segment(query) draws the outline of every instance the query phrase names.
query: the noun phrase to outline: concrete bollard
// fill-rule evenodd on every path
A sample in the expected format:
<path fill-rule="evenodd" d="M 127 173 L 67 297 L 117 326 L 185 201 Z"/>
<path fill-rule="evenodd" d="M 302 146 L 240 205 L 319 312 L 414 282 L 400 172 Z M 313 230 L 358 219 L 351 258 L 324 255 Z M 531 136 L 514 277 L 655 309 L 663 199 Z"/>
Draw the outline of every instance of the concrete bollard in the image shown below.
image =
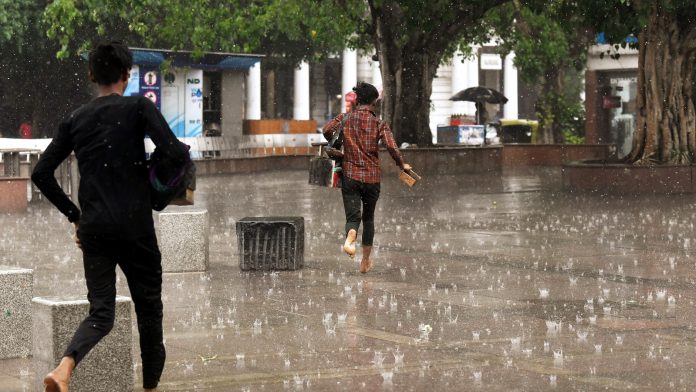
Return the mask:
<path fill-rule="evenodd" d="M 209 215 L 207 210 L 183 210 L 181 211 L 168 211 L 159 213 L 158 237 L 159 245 L 162 256 L 162 266 L 163 272 L 203 272 L 207 270 L 209 258 Z"/>
<path fill-rule="evenodd" d="M 31 308 L 31 299 L 33 295 L 33 270 L 15 267 L 0 266 L 0 359 L 27 357 L 31 355 L 31 325 L 32 321 Z"/>
<path fill-rule="evenodd" d="M 294 270 L 302 268 L 304 264 L 303 254 L 304 250 L 304 219 L 300 217 L 246 217 L 236 223 L 239 252 L 240 268 L 244 270 Z"/>
<path fill-rule="evenodd" d="M 134 388 L 132 345 L 131 299 L 127 297 L 117 296 L 115 324 L 110 333 L 93 348 L 76 368 L 70 383 L 70 392 L 91 391 L 132 392 Z M 89 312 L 89 302 L 85 299 L 46 297 L 33 298 L 33 366 L 36 377 L 37 390 L 43 391 L 43 377 L 58 365 L 76 329 Z"/>

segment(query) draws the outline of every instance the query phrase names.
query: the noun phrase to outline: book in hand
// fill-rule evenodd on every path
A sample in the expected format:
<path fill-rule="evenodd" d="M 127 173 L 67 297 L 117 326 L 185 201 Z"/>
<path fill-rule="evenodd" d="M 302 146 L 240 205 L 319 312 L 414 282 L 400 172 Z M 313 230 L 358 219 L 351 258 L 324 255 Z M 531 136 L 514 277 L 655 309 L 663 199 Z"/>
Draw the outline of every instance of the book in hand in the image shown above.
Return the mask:
<path fill-rule="evenodd" d="M 403 182 L 410 187 L 411 187 L 416 184 L 417 181 L 421 180 L 421 178 L 415 171 L 411 170 L 402 170 L 399 175 L 399 179 Z"/>
<path fill-rule="evenodd" d="M 190 205 L 194 205 L 194 189 L 186 188 L 184 193 L 180 194 L 176 197 L 169 203 L 170 205 L 185 206 Z"/>

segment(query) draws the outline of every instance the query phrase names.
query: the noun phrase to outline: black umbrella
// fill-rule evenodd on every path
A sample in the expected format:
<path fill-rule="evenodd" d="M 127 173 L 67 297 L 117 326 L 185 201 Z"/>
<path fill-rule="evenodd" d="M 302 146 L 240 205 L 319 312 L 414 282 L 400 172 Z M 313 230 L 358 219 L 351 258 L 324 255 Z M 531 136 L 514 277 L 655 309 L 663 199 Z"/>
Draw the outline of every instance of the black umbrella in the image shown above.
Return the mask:
<path fill-rule="evenodd" d="M 464 90 L 460 91 L 451 97 L 450 100 L 455 101 L 486 102 L 493 104 L 505 104 L 508 100 L 502 93 L 487 87 L 478 86 L 476 87 L 471 87 Z"/>

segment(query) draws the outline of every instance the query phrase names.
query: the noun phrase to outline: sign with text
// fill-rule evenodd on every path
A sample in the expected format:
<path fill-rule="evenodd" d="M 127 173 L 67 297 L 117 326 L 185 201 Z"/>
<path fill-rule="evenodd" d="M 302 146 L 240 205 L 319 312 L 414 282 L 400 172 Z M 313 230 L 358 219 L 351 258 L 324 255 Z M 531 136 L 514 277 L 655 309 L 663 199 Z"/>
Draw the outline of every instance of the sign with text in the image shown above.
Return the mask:
<path fill-rule="evenodd" d="M 185 137 L 197 137 L 202 135 L 203 129 L 203 70 L 198 70 L 194 69 L 186 72 L 185 87 L 184 91 L 185 95 Z"/>
<path fill-rule="evenodd" d="M 480 59 L 481 65 L 481 70 L 502 70 L 502 59 L 500 55 L 496 54 L 485 53 L 481 55 Z"/>
<path fill-rule="evenodd" d="M 176 68 L 172 68 L 165 73 L 162 79 L 161 94 L 162 101 L 161 112 L 174 134 L 178 137 L 185 137 L 185 101 L 183 96 L 184 92 L 186 75 L 185 71 Z"/>

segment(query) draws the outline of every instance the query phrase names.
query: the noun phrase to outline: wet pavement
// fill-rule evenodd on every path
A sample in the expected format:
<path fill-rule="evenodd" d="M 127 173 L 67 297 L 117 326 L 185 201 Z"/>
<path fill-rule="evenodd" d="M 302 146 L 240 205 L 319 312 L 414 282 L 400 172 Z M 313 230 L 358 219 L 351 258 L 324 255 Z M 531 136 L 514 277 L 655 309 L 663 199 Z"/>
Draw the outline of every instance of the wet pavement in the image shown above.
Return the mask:
<path fill-rule="evenodd" d="M 696 381 L 694 348 L 696 344 L 696 267 L 694 225 L 696 218 L 696 199 L 689 195 L 626 197 L 561 193 L 558 170 L 534 170 L 463 176 L 428 176 L 412 190 L 392 178 L 385 179 L 376 217 L 375 269 L 366 275 L 358 273 L 359 256 L 354 262 L 341 253 L 343 214 L 340 191 L 307 185 L 307 172 L 297 171 L 199 178 L 196 207 L 210 210 L 210 271 L 164 275 L 165 333 L 168 355 L 161 391 L 260 391 L 311 390 L 317 391 L 392 390 L 396 391 L 693 390 Z M 35 296 L 85 294 L 80 254 L 71 241 L 71 226 L 56 210 L 45 204 L 33 204 L 26 214 L 0 214 L 0 264 L 35 268 Z M 240 272 L 234 223 L 245 216 L 293 215 L 305 217 L 305 269 L 291 272 Z M 30 359 L 0 360 L 0 384 L 3 391 L 29 391 L 34 378 Z M 125 281 L 121 278 L 118 294 L 129 295 Z M 140 363 L 136 362 L 136 385 L 140 385 Z"/>

